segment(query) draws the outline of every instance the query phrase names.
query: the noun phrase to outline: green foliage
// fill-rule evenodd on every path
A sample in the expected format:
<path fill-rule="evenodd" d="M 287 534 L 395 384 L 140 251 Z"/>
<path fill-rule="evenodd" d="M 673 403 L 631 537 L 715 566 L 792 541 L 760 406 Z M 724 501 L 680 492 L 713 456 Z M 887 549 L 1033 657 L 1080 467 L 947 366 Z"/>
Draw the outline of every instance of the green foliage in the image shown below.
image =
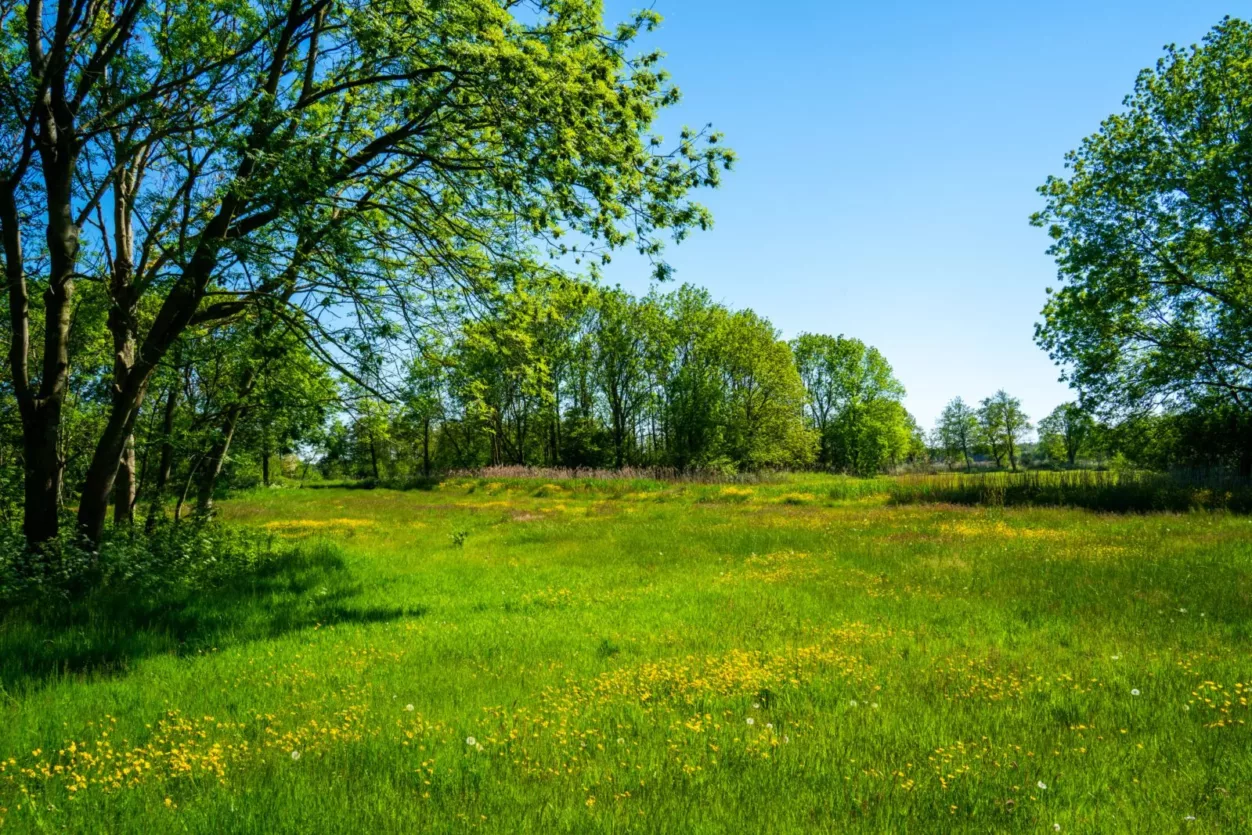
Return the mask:
<path fill-rule="evenodd" d="M 1060 405 L 1048 416 L 1040 421 L 1038 429 L 1040 446 L 1047 457 L 1054 461 L 1064 462 L 1071 467 L 1075 466 L 1078 457 L 1089 453 L 1096 428 L 1095 419 L 1077 403 L 1066 403 Z"/>
<path fill-rule="evenodd" d="M 1252 97 L 1252 25 L 1228 18 L 1190 50 L 1170 46 L 1154 68 L 1141 73 L 1122 113 L 1113 115 L 1066 160 L 1068 175 L 1050 178 L 1041 190 L 1047 207 L 1032 220 L 1051 234 L 1062 286 L 1049 300 L 1036 336 L 1086 398 L 1123 410 L 1158 402 L 1178 406 L 1221 400 L 1247 412 L 1252 389 L 1252 252 L 1248 245 L 1252 216 L 1245 177 L 1252 166 Z"/>
<path fill-rule="evenodd" d="M 79 597 L 85 589 L 104 596 L 152 598 L 207 589 L 256 571 L 284 554 L 273 538 L 247 529 L 200 522 L 164 523 L 147 534 L 132 530 L 112 531 L 96 550 L 64 540 L 35 551 L 28 550 L 18 530 L 10 524 L 0 530 L 0 602 L 9 605 L 35 600 Z"/>
<path fill-rule="evenodd" d="M 1020 400 L 1011 396 L 1002 389 L 980 402 L 978 418 L 982 441 L 994 459 L 997 467 L 1002 466 L 1006 457 L 1015 472 L 1018 468 L 1018 457 L 1021 445 L 1032 427 L 1026 415 L 1022 412 Z"/>
<path fill-rule="evenodd" d="M 661 467 L 687 471 L 749 471 L 806 466 L 813 458 L 814 438 L 802 419 L 805 393 L 789 349 L 769 322 L 749 311 L 732 311 L 713 302 L 707 291 L 684 286 L 669 293 L 653 292 L 640 300 L 622 291 L 542 278 L 519 282 L 484 315 L 464 324 L 455 338 L 438 352 L 438 361 L 419 360 L 410 365 L 410 411 L 423 408 L 421 455 L 441 470 L 505 465 L 598 468 Z M 417 457 L 412 429 L 394 433 L 406 420 L 403 413 L 393 422 L 382 477 L 405 479 Z M 349 462 L 338 445 L 327 448 L 327 467 L 348 474 L 361 473 L 360 456 Z"/>
<path fill-rule="evenodd" d="M 948 403 L 941 414 L 936 429 L 936 434 L 939 450 L 950 464 L 960 461 L 968 470 L 972 467 L 974 454 L 981 443 L 981 426 L 977 411 L 965 403 L 962 398 L 958 397 Z"/>
<path fill-rule="evenodd" d="M 924 446 L 912 418 L 902 406 L 905 389 L 894 376 L 890 365 L 880 352 L 857 339 L 803 334 L 791 343 L 799 373 L 807 391 L 808 419 L 818 437 L 818 462 L 830 468 L 861 475 L 871 475 L 888 470 L 919 454 Z"/>

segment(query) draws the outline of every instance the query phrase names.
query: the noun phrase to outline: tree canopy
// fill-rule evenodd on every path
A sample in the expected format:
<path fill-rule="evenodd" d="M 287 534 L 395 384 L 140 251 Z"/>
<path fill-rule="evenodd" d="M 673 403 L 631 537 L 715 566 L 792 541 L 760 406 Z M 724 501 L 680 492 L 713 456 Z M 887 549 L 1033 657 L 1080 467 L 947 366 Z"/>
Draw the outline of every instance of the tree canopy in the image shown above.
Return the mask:
<path fill-rule="evenodd" d="M 1033 220 L 1051 234 L 1062 287 L 1050 296 L 1036 337 L 1086 399 L 1122 411 L 1155 406 L 1184 407 L 1219 399 L 1244 412 L 1252 407 L 1252 205 L 1248 198 L 1252 182 L 1252 25 L 1228 18 L 1192 49 L 1169 46 L 1155 67 L 1140 74 L 1123 112 L 1110 117 L 1066 159 L 1067 175 L 1050 178 L 1040 190 L 1047 205 Z"/>

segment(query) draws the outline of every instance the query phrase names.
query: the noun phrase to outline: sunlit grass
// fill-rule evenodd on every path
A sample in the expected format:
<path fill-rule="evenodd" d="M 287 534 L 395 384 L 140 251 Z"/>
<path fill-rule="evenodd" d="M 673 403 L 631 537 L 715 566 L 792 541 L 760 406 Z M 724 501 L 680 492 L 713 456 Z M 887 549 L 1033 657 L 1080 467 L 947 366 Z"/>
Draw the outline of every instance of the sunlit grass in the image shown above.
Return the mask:
<path fill-rule="evenodd" d="M 223 503 L 227 520 L 263 529 L 309 553 L 270 575 L 168 610 L 138 608 L 123 625 L 88 617 L 42 638 L 12 618 L 0 624 L 0 644 L 23 657 L 0 662 L 0 816 L 4 830 L 159 831 L 846 831 L 1243 831 L 1252 816 L 1252 743 L 1247 700 L 1252 684 L 1252 520 L 1225 514 L 1113 516 L 1075 510 L 891 504 L 885 482 L 805 476 L 751 484 L 677 484 L 639 479 L 598 482 L 453 479 L 427 491 L 271 490 Z"/>

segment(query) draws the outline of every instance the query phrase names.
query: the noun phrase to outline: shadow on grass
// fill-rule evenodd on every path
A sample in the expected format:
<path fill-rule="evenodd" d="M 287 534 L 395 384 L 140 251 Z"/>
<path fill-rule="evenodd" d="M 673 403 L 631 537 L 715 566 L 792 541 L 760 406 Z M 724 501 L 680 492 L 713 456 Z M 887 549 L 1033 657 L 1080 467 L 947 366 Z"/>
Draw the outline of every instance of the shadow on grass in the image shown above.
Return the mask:
<path fill-rule="evenodd" d="M 135 660 L 158 655 L 188 655 L 252 641 L 268 639 L 319 625 L 381 623 L 426 614 L 423 607 L 375 607 L 355 605 L 362 586 L 355 582 L 340 553 L 331 545 L 313 545 L 284 553 L 255 570 L 211 588 L 143 595 L 117 590 L 102 591 L 79 601 L 41 601 L 0 613 L 0 694 L 16 695 L 63 677 L 107 677 L 127 674 Z"/>
<path fill-rule="evenodd" d="M 420 491 L 432 491 L 438 488 L 444 481 L 443 477 L 434 476 L 430 477 L 416 477 L 389 480 L 385 479 L 377 480 L 370 478 L 354 481 L 339 481 L 324 483 L 301 483 L 298 489 L 311 490 L 358 490 L 367 491 L 379 489 L 389 489 L 403 491 L 415 490 Z"/>

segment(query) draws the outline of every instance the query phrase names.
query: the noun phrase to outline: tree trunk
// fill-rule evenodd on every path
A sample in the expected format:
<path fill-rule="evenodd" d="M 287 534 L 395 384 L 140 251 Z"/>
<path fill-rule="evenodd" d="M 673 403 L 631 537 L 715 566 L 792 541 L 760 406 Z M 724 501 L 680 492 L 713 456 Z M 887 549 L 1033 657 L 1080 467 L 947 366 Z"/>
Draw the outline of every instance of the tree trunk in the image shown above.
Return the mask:
<path fill-rule="evenodd" d="M 176 382 L 171 388 L 166 400 L 163 418 L 161 451 L 155 486 L 152 491 L 148 515 L 145 528 L 150 532 L 154 529 L 157 521 L 163 514 L 163 500 L 172 469 L 174 449 L 172 440 L 179 393 L 179 387 Z"/>
<path fill-rule="evenodd" d="M 0 199 L 0 225 L 3 229 L 6 277 L 9 288 L 11 325 L 10 364 L 22 422 L 25 485 L 24 532 L 28 545 L 37 546 L 57 539 L 62 470 L 58 446 L 63 405 L 68 381 L 68 347 L 74 274 L 79 246 L 79 232 L 72 215 L 72 178 L 77 152 L 72 125 L 59 124 L 52 114 L 52 101 L 46 100 L 39 108 L 40 134 L 37 141 L 44 176 L 47 206 L 48 288 L 44 294 L 44 338 L 42 371 L 37 392 L 28 377 L 29 315 L 17 209 L 12 188 L 5 188 Z"/>
<path fill-rule="evenodd" d="M 217 482 L 227 457 L 234 434 L 241 418 L 247 412 L 243 405 L 236 405 L 228 409 L 226 419 L 221 432 L 205 460 L 202 470 L 197 500 L 196 515 L 207 519 L 213 512 L 213 498 Z"/>
<path fill-rule="evenodd" d="M 137 160 L 133 158 L 114 177 L 114 239 L 115 245 L 110 286 L 110 305 L 107 321 L 114 345 L 113 384 L 113 398 L 115 402 L 121 397 L 128 376 L 134 363 L 136 331 L 137 300 L 133 287 L 134 240 L 131 209 L 134 194 L 138 184 Z M 115 508 L 114 521 L 116 525 L 132 525 L 136 485 L 134 438 L 133 430 L 126 435 L 113 490 Z M 129 152 L 115 139 L 115 155 L 121 160 Z"/>
<path fill-rule="evenodd" d="M 24 479 L 24 514 L 23 531 L 28 545 L 36 546 L 57 538 L 61 470 L 57 448 L 60 418 L 61 399 L 37 397 L 29 377 L 29 298 L 25 278 L 19 219 L 13 184 L 9 183 L 0 192 L 0 236 L 3 242 L 5 277 L 9 300 L 10 326 L 9 364 L 21 420 Z M 64 327 L 58 356 L 65 356 L 65 337 L 68 331 L 68 304 L 49 309 L 46 324 L 50 332 L 59 325 Z M 57 383 L 54 377 L 43 381 L 44 388 Z M 45 375 L 49 357 L 45 357 Z"/>
<path fill-rule="evenodd" d="M 24 497 L 25 502 L 23 530 L 28 546 L 37 546 L 55 540 L 58 535 L 58 522 L 61 470 L 57 445 L 60 418 L 59 402 L 23 411 L 23 453 L 25 486 Z"/>
<path fill-rule="evenodd" d="M 429 479 L 431 474 L 430 463 L 430 419 L 428 416 L 424 421 L 423 450 L 423 474 L 424 478 Z"/>
<path fill-rule="evenodd" d="M 114 524 L 120 526 L 133 524 L 136 493 L 136 459 L 133 432 L 127 439 L 113 491 L 114 507 Z"/>
<path fill-rule="evenodd" d="M 263 485 L 268 488 L 270 485 L 270 451 L 268 425 L 262 430 L 262 463 Z"/>

